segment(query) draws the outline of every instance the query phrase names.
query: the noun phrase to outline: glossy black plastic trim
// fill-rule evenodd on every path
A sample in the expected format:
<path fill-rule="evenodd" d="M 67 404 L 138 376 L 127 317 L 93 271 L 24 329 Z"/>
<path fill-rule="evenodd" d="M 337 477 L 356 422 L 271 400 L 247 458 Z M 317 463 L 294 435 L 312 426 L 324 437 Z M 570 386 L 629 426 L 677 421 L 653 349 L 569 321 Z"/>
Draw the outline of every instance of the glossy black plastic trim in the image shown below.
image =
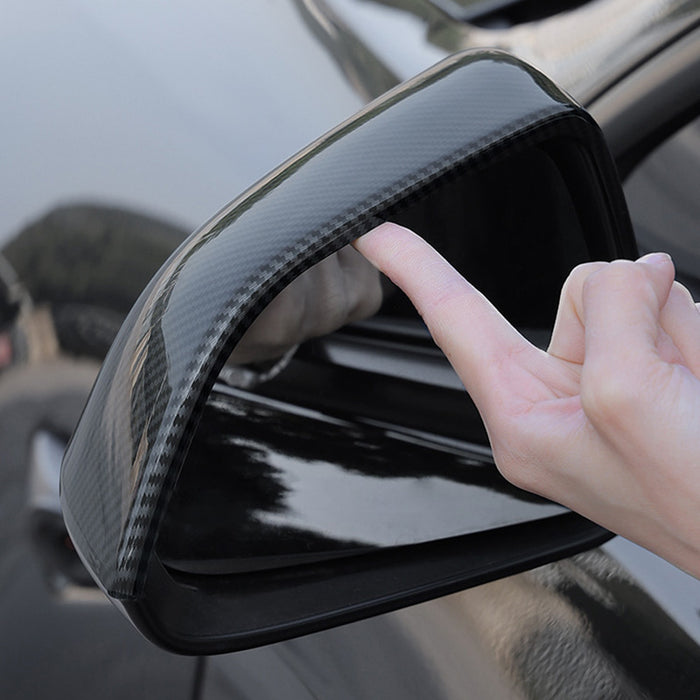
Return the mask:
<path fill-rule="evenodd" d="M 600 545 L 611 537 L 611 533 L 572 513 L 481 533 L 405 547 L 381 549 L 373 553 L 305 566 L 297 566 L 261 577 L 255 573 L 225 576 L 186 576 L 167 569 L 155 558 L 151 558 L 143 599 L 121 602 L 124 611 L 144 635 L 169 650 L 185 654 L 211 654 L 226 653 L 277 642 L 401 608 L 517 573 Z"/>

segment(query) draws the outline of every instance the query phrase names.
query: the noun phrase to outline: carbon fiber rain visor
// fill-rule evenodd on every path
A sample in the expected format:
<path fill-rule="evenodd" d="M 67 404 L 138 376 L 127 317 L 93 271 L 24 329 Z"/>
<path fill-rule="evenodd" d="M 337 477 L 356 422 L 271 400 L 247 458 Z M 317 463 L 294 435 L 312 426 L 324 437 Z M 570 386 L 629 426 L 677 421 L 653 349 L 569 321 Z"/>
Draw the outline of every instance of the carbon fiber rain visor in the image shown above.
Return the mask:
<path fill-rule="evenodd" d="M 390 220 L 403 206 L 460 173 L 478 170 L 518 150 L 551 138 L 575 140 L 586 154 L 587 167 L 601 182 L 611 220 L 624 222 L 624 204 L 600 131 L 586 112 L 536 70 L 503 53 L 490 51 L 455 55 L 385 95 L 312 144 L 248 190 L 187 239 L 161 268 L 134 305 L 108 354 L 65 455 L 61 477 L 62 508 L 70 535 L 84 562 L 106 592 L 123 601 L 138 599 L 144 588 L 159 527 L 203 407 L 216 378 L 232 349 L 266 304 L 295 277 L 383 221 Z"/>

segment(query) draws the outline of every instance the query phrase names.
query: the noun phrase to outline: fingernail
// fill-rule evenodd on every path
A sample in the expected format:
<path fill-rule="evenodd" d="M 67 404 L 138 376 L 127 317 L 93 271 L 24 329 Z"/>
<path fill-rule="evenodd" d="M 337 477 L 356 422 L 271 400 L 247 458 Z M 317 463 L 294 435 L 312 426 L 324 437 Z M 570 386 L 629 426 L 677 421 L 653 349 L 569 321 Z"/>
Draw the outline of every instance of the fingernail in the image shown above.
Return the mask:
<path fill-rule="evenodd" d="M 672 262 L 671 256 L 664 252 L 652 252 L 641 257 L 636 261 L 639 262 L 659 266 L 666 265 Z"/>

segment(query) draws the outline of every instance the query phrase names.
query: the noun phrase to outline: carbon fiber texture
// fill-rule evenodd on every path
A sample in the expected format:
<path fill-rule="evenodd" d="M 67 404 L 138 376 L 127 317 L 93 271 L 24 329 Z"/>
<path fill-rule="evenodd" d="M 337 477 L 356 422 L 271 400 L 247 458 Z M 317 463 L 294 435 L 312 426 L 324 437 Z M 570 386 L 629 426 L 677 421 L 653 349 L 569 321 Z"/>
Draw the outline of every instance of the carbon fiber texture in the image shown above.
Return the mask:
<path fill-rule="evenodd" d="M 156 275 L 132 309 L 106 359 L 65 456 L 62 471 L 62 503 L 69 532 L 89 568 L 110 595 L 123 599 L 138 597 L 162 517 L 203 404 L 225 358 L 261 310 L 292 279 L 389 216 L 395 207 L 461 168 L 477 168 L 503 150 L 542 136 L 543 131 L 566 133 L 586 142 L 603 170 L 611 167 L 598 129 L 583 110 L 534 69 L 500 52 L 472 52 L 454 56 L 386 95 L 291 159 L 232 203 L 186 240 Z"/>

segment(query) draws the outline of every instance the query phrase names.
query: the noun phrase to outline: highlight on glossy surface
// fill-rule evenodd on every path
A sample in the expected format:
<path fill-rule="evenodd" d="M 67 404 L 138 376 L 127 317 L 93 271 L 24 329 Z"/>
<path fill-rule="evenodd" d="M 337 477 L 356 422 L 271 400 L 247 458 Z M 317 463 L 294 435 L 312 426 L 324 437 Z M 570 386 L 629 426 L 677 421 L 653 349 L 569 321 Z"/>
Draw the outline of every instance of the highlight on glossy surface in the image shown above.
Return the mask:
<path fill-rule="evenodd" d="M 196 436 L 184 464 L 159 533 L 156 554 L 169 569 L 186 573 L 229 574 L 287 567 L 391 547 L 402 547 L 491 530 L 566 513 L 565 508 L 513 487 L 498 474 L 488 448 L 391 425 L 372 425 L 360 420 L 346 419 L 217 384 L 207 404 Z"/>

